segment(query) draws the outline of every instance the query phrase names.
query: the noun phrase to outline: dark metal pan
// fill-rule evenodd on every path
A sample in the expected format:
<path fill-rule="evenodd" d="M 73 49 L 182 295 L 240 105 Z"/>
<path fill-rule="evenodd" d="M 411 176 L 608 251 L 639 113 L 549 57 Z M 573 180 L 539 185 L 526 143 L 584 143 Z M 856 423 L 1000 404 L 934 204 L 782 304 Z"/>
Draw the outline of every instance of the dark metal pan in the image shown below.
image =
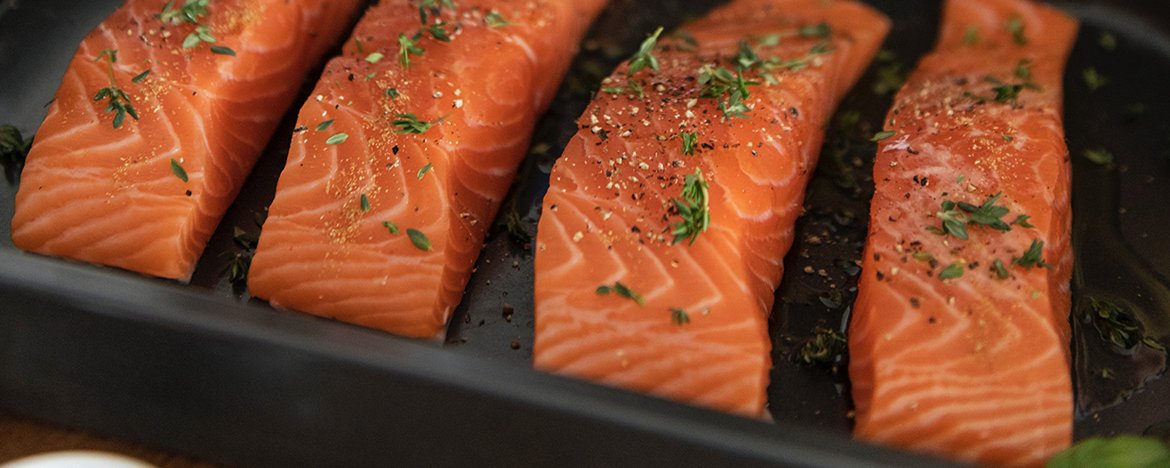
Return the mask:
<path fill-rule="evenodd" d="M 846 357 L 812 366 L 796 362 L 818 328 L 842 329 L 848 316 L 867 217 L 873 146 L 867 142 L 891 102 L 888 87 L 933 45 L 941 4 L 924 0 L 873 0 L 896 22 L 884 55 L 845 101 L 833 123 L 787 265 L 772 324 L 775 366 L 769 402 L 776 424 L 746 420 L 531 371 L 533 256 L 524 238 L 533 234 L 551 163 L 575 128 L 574 122 L 603 77 L 657 25 L 672 27 L 721 2 L 713 0 L 615 0 L 593 29 L 553 107 L 540 124 L 532 151 L 487 243 L 444 345 L 416 342 L 321 319 L 274 310 L 252 299 L 224 273 L 243 249 L 234 239 L 237 228 L 255 234 L 283 163 L 296 112 L 291 112 L 212 240 L 190 286 L 20 253 L 11 247 L 9 232 L 16 181 L 0 181 L 0 370 L 0 410 L 108 434 L 227 463 L 253 465 L 493 464 L 592 465 L 629 464 L 777 464 L 819 466 L 912 466 L 942 463 L 851 442 Z M 1074 167 L 1075 240 L 1078 263 L 1073 314 L 1078 395 L 1077 436 L 1143 432 L 1170 419 L 1165 352 L 1146 347 L 1119 353 L 1085 315 L 1096 300 L 1121 304 L 1155 341 L 1170 338 L 1170 209 L 1170 66 L 1170 14 L 1160 1 L 1058 1 L 1085 23 L 1067 75 L 1066 122 Z M 42 0 L 35 2 L 0 1 L 0 121 L 34 131 L 79 40 L 120 2 L 116 0 Z M 1107 149 L 1116 159 L 1112 165 L 1093 164 L 1081 155 L 1088 149 Z M 1090 93 L 1082 74 L 1090 67 L 1109 80 L 1105 86 Z"/>

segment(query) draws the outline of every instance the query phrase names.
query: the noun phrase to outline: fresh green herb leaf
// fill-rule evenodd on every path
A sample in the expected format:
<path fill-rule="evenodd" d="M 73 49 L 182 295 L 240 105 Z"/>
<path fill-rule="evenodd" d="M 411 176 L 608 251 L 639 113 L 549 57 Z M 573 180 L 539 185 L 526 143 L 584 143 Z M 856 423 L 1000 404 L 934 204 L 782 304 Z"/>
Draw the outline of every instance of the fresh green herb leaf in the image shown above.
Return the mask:
<path fill-rule="evenodd" d="M 709 186 L 700 169 L 696 169 L 694 173 L 686 176 L 681 199 L 675 199 L 674 204 L 682 220 L 674 225 L 672 233 L 674 237 L 672 244 L 676 244 L 684 240 L 689 239 L 690 244 L 694 244 L 700 234 L 707 231 L 710 223 L 709 202 Z"/>
<path fill-rule="evenodd" d="M 968 223 L 985 226 L 1000 231 L 1010 231 L 1010 226 L 1001 219 L 1007 215 L 1010 210 L 1004 206 L 995 204 L 1002 198 L 1002 191 L 992 196 L 981 205 L 977 206 L 968 203 L 962 202 L 957 203 L 958 207 L 969 214 Z"/>
<path fill-rule="evenodd" d="M 873 142 L 877 142 L 894 136 L 897 133 L 894 131 L 884 131 L 874 134 L 870 141 Z"/>
<path fill-rule="evenodd" d="M 10 183 L 14 183 L 17 175 L 20 173 L 24 165 L 27 155 L 31 148 L 32 144 L 32 139 L 24 139 L 20 131 L 15 126 L 7 125 L 0 125 L 0 164 L 4 167 L 6 177 Z"/>
<path fill-rule="evenodd" d="M 176 160 L 172 158 L 170 161 L 170 167 L 174 175 L 178 178 L 185 183 L 189 181 L 189 178 L 187 173 L 181 164 Z"/>
<path fill-rule="evenodd" d="M 431 251 L 432 245 L 426 235 L 415 229 L 407 229 L 407 234 L 414 246 L 420 250 L 427 251 Z"/>
<path fill-rule="evenodd" d="M 1002 279 L 1008 279 L 1010 276 L 1010 274 L 1006 268 L 1001 260 L 997 259 L 993 261 L 993 270 L 996 274 L 997 278 Z"/>
<path fill-rule="evenodd" d="M 1030 80 L 1032 77 L 1032 68 L 1033 62 L 1030 60 L 1025 58 L 1020 60 L 1017 65 L 1015 72 L 1015 77 L 1025 80 Z"/>
<path fill-rule="evenodd" d="M 763 47 L 773 47 L 780 44 L 782 39 L 782 35 L 778 33 L 773 33 L 758 38 L 756 42 L 758 46 Z"/>
<path fill-rule="evenodd" d="M 366 212 L 370 211 L 371 207 L 370 201 L 367 194 L 360 194 L 359 202 L 360 208 L 362 212 Z"/>
<path fill-rule="evenodd" d="M 682 142 L 682 153 L 685 155 L 695 155 L 695 145 L 697 141 L 697 133 L 693 132 L 685 132 L 681 134 Z"/>
<path fill-rule="evenodd" d="M 399 227 L 395 224 L 389 221 L 383 221 L 382 224 L 388 230 L 391 235 L 396 235 L 400 233 Z"/>
<path fill-rule="evenodd" d="M 1022 18 L 1018 16 L 1014 16 L 1006 23 L 1005 27 L 1008 32 L 1012 34 L 1014 43 L 1021 46 L 1026 45 L 1030 42 L 1029 41 L 1025 34 L 1026 26 Z"/>
<path fill-rule="evenodd" d="M 671 308 L 671 319 L 673 324 L 680 325 L 685 325 L 690 323 L 691 321 L 689 314 L 685 310 L 678 308 Z"/>
<path fill-rule="evenodd" d="M 136 84 L 140 83 L 148 77 L 152 73 L 152 69 L 148 69 L 132 78 L 131 81 Z"/>
<path fill-rule="evenodd" d="M 916 252 L 911 255 L 915 260 L 925 262 L 932 262 L 936 260 L 933 255 L 929 253 L 925 252 Z"/>
<path fill-rule="evenodd" d="M 1130 350 L 1143 341 L 1144 328 L 1131 311 L 1112 302 L 1089 297 L 1089 308 L 1085 310 L 1083 314 L 1085 322 L 1092 323 L 1097 330 L 1101 339 L 1112 344 L 1119 351 L 1126 351 Z"/>
<path fill-rule="evenodd" d="M 1109 80 L 1108 78 L 1100 74 L 1093 66 L 1082 70 L 1082 77 L 1086 86 L 1091 93 L 1095 92 L 1108 84 Z"/>
<path fill-rule="evenodd" d="M 127 115 L 131 116 L 135 121 L 140 119 L 131 102 L 131 98 L 117 84 L 113 65 L 117 62 L 117 50 L 104 48 L 94 60 L 95 62 L 104 60 L 106 64 L 110 86 L 99 90 L 95 95 L 94 101 L 98 102 L 104 99 L 108 100 L 105 113 L 114 113 L 113 126 L 116 130 L 122 126 Z"/>
<path fill-rule="evenodd" d="M 433 163 L 429 163 L 424 166 L 418 170 L 416 175 L 418 180 L 422 180 L 428 172 L 432 170 L 433 166 Z"/>
<path fill-rule="evenodd" d="M 1013 264 L 1026 268 L 1051 268 L 1051 265 L 1047 264 L 1042 258 L 1044 242 L 1039 240 L 1033 240 L 1028 250 L 1024 253 L 1022 257 L 1013 260 Z"/>
<path fill-rule="evenodd" d="M 706 98 L 714 98 L 719 100 L 718 108 L 728 120 L 733 117 L 747 118 L 747 114 L 751 109 L 742 100 L 750 96 L 749 85 L 757 85 L 758 82 L 746 80 L 743 75 L 743 70 L 739 69 L 734 76 L 727 68 L 706 65 L 699 69 L 698 81 L 701 87 L 700 96 Z"/>
<path fill-rule="evenodd" d="M 316 126 L 316 130 L 319 131 L 324 131 L 328 129 L 335 121 L 331 119 L 332 120 L 327 120 L 320 123 Z"/>
<path fill-rule="evenodd" d="M 424 27 L 430 24 L 430 19 L 441 16 L 443 8 L 455 9 L 455 2 L 452 0 L 419 0 L 419 7 L 420 22 Z"/>
<path fill-rule="evenodd" d="M 410 64 L 410 55 L 422 56 L 426 51 L 415 43 L 418 37 L 412 38 L 403 33 L 400 32 L 398 40 L 400 48 L 399 55 L 399 59 L 400 65 L 404 68 L 409 68 Z"/>
<path fill-rule="evenodd" d="M 443 120 L 442 117 L 434 122 L 430 122 L 419 120 L 415 114 L 409 113 L 399 113 L 394 115 L 399 119 L 392 121 L 392 125 L 399 127 L 395 132 L 403 134 L 407 133 L 422 134 Z"/>
<path fill-rule="evenodd" d="M 630 94 L 635 96 L 640 99 L 644 97 L 644 89 L 642 84 L 639 80 L 630 79 L 625 86 L 608 87 L 602 88 L 602 91 L 611 94 Z"/>
<path fill-rule="evenodd" d="M 830 37 L 832 30 L 830 25 L 826 22 L 823 22 L 813 25 L 804 26 L 799 29 L 799 36 L 803 38 L 819 38 L 826 39 Z"/>
<path fill-rule="evenodd" d="M 656 31 L 645 39 L 631 60 L 626 73 L 631 77 L 646 68 L 650 68 L 656 72 L 659 71 L 659 63 L 653 52 L 657 44 L 657 42 L 664 29 L 663 27 L 658 27 Z"/>
<path fill-rule="evenodd" d="M 1115 163 L 1115 158 L 1113 154 L 1104 148 L 1096 148 L 1094 149 L 1086 149 L 1081 153 L 1085 159 L 1095 164 L 1108 167 L 1112 167 Z"/>
<path fill-rule="evenodd" d="M 216 38 L 212 35 L 210 26 L 204 25 L 199 25 L 183 40 L 182 47 L 185 49 L 192 49 L 204 43 L 212 44 L 216 42 Z"/>
<path fill-rule="evenodd" d="M 349 138 L 348 134 L 344 133 L 336 133 L 328 138 L 325 143 L 328 145 L 338 145 L 345 142 Z"/>
<path fill-rule="evenodd" d="M 1109 52 L 1113 52 L 1117 47 L 1117 37 L 1113 33 L 1106 31 L 1099 33 L 1098 39 L 1098 43 L 1100 47 Z"/>
<path fill-rule="evenodd" d="M 232 49 L 228 47 L 222 46 L 211 46 L 210 51 L 215 54 L 229 56 L 237 56 L 236 52 Z"/>
<path fill-rule="evenodd" d="M 963 44 L 967 46 L 972 46 L 976 45 L 980 41 L 980 37 L 979 30 L 976 26 L 968 26 L 964 33 L 963 38 Z"/>
<path fill-rule="evenodd" d="M 1160 439 L 1132 436 L 1122 436 L 1108 439 L 1094 437 L 1082 441 L 1070 448 L 1059 453 L 1047 462 L 1046 468 L 1074 468 L 1085 467 L 1108 468 L 1149 468 L 1170 466 L 1170 449 Z"/>
<path fill-rule="evenodd" d="M 639 305 L 644 306 L 645 304 L 645 300 L 642 295 L 633 290 L 619 281 L 612 286 L 605 285 L 599 286 L 596 290 L 597 295 L 606 295 L 613 293 L 623 298 L 629 299 L 635 302 Z"/>
<path fill-rule="evenodd" d="M 445 22 L 440 21 L 436 23 L 426 27 L 423 29 L 427 32 L 435 39 L 444 42 L 449 42 L 452 40 L 450 35 L 451 33 L 446 29 L 447 25 Z"/>
<path fill-rule="evenodd" d="M 384 93 L 385 96 L 394 99 L 398 98 L 400 96 L 400 92 L 395 88 L 387 88 Z"/>
<path fill-rule="evenodd" d="M 186 0 L 182 7 L 175 9 L 175 0 L 170 0 L 164 6 L 162 11 L 154 16 L 163 22 L 173 25 L 178 25 L 184 23 L 198 23 L 199 19 L 209 15 L 208 7 L 211 0 Z"/>
<path fill-rule="evenodd" d="M 512 24 L 502 14 L 495 10 L 491 10 L 484 18 L 484 21 L 487 26 L 491 28 L 501 28 Z"/>
<path fill-rule="evenodd" d="M 1006 142 L 1010 142 L 1009 143 L 1014 141 L 1014 137 L 1011 135 L 1006 133 L 1002 133 L 1004 134 L 1001 134 L 1001 138 Z"/>
<path fill-rule="evenodd" d="M 873 86 L 874 93 L 878 95 L 886 95 L 896 91 L 901 88 L 907 78 L 901 63 L 889 63 L 878 68 L 877 73 L 877 81 Z"/>
<path fill-rule="evenodd" d="M 234 285 L 239 285 L 247 279 L 247 274 L 259 240 L 256 234 L 234 226 L 233 231 L 233 241 L 238 251 L 225 251 L 224 255 L 229 258 L 229 262 L 221 273 L 227 275 L 228 282 Z M 262 226 L 263 221 L 259 216 L 256 222 L 258 228 Z"/>
<path fill-rule="evenodd" d="M 1034 228 L 1035 226 L 1031 224 L 1028 220 L 1029 220 L 1031 216 L 1024 214 L 1020 214 L 1011 224 L 1020 226 L 1024 228 Z"/>
<path fill-rule="evenodd" d="M 375 64 L 380 62 L 384 58 L 384 54 L 378 52 L 374 52 L 369 54 L 365 57 L 365 61 L 371 64 Z"/>
<path fill-rule="evenodd" d="M 952 263 L 946 267 L 939 273 L 938 278 L 941 280 L 957 279 L 963 276 L 965 269 L 963 265 L 959 263 Z"/>
<path fill-rule="evenodd" d="M 805 366 L 822 365 L 831 365 L 839 361 L 847 350 L 848 342 L 842 333 L 833 329 L 822 327 L 816 327 L 814 336 L 803 343 L 793 357 L 796 362 Z"/>

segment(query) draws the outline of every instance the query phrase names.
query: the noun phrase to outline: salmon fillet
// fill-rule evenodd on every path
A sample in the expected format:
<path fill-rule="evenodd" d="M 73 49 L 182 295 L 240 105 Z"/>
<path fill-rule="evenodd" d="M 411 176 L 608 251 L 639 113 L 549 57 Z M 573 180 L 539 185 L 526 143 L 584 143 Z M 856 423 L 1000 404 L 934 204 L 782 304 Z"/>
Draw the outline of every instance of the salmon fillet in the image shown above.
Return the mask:
<path fill-rule="evenodd" d="M 240 0 L 129 0 L 84 39 L 72 61 L 26 161 L 12 225 L 14 245 L 27 251 L 112 266 L 160 277 L 188 280 L 207 242 L 310 70 L 344 33 L 363 2 L 359 0 L 308 0 L 286 1 Z"/>
<path fill-rule="evenodd" d="M 768 320 L 808 181 L 815 165 L 826 123 L 838 101 L 862 74 L 889 30 L 888 20 L 876 11 L 853 1 L 791 0 L 740 0 L 718 9 L 640 53 L 606 80 L 605 87 L 579 120 L 580 129 L 554 167 L 539 226 L 536 257 L 534 363 L 536 368 L 751 417 L 764 417 L 770 362 Z"/>
<path fill-rule="evenodd" d="M 856 410 L 855 436 L 864 440 L 980 463 L 1035 466 L 1071 443 L 1073 414 L 1069 348 L 1070 277 L 1073 261 L 1070 240 L 1070 166 L 1062 125 L 1062 75 L 1078 26 L 1076 21 L 1050 7 L 1024 0 L 947 0 L 938 48 L 924 59 L 897 96 L 880 139 L 874 172 L 876 187 L 860 285 L 849 334 L 850 374 Z"/>
<path fill-rule="evenodd" d="M 453 310 L 459 302 L 487 230 L 525 154 L 538 116 L 547 108 L 576 51 L 578 41 L 604 5 L 604 0 L 515 0 L 491 2 L 491 9 L 459 2 L 384 0 L 367 12 L 341 56 L 332 60 L 299 117 L 300 132 L 295 135 L 249 274 L 250 292 L 276 306 L 333 318 L 411 337 L 440 337 Z"/>

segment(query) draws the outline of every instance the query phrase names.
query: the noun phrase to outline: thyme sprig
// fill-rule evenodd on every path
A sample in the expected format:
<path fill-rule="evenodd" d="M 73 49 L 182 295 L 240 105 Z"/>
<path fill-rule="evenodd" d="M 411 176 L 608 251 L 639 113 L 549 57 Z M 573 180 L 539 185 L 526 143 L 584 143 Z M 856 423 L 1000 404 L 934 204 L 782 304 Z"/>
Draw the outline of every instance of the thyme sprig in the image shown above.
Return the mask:
<path fill-rule="evenodd" d="M 96 62 L 102 61 L 106 62 L 110 86 L 100 89 L 96 94 L 93 100 L 97 102 L 108 100 L 105 113 L 114 113 L 113 126 L 116 129 L 120 128 L 123 124 L 127 115 L 138 121 L 139 117 L 128 94 L 118 86 L 115 76 L 114 66 L 117 61 L 117 50 L 104 48 L 94 60 Z"/>
<path fill-rule="evenodd" d="M 683 189 L 681 194 L 682 198 L 673 200 L 679 215 L 682 219 L 674 225 L 672 233 L 674 237 L 672 245 L 688 239 L 692 246 L 700 234 L 707 231 L 710 224 L 709 201 L 709 184 L 704 178 L 701 169 L 697 169 L 694 173 L 686 176 Z"/>

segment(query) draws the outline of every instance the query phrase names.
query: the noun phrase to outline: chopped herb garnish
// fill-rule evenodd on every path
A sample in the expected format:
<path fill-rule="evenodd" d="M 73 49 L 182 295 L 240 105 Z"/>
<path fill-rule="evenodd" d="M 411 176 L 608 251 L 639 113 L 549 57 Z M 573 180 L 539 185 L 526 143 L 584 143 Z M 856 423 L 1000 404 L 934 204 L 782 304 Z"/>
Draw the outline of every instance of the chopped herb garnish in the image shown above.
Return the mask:
<path fill-rule="evenodd" d="M 1033 240 L 1028 250 L 1019 258 L 1015 258 L 1012 263 L 1018 266 L 1026 268 L 1051 268 L 1051 266 L 1042 259 L 1044 242 L 1039 240 Z"/>
<path fill-rule="evenodd" d="M 211 46 L 210 50 L 212 53 L 220 55 L 233 56 L 233 57 L 237 55 L 235 51 L 229 47 L 221 46 Z"/>
<path fill-rule="evenodd" d="M 876 142 L 892 137 L 897 133 L 894 131 L 883 131 L 875 134 L 873 136 L 870 140 L 872 142 Z"/>
<path fill-rule="evenodd" d="M 805 38 L 820 38 L 824 39 L 830 37 L 832 31 L 830 25 L 826 22 L 823 22 L 813 25 L 804 26 L 799 29 L 799 36 Z"/>
<path fill-rule="evenodd" d="M 1097 148 L 1095 149 L 1086 149 L 1081 153 L 1085 159 L 1095 164 L 1108 167 L 1112 167 L 1115 163 L 1115 158 L 1113 154 L 1104 148 Z"/>
<path fill-rule="evenodd" d="M 970 213 L 969 220 L 970 224 L 982 225 L 1000 231 L 1010 231 L 1010 226 L 1001 219 L 1008 214 L 1009 210 L 1007 207 L 995 204 L 1002 198 L 1002 191 L 989 198 L 982 205 L 978 206 L 963 202 L 958 202 L 958 207 L 964 211 Z"/>
<path fill-rule="evenodd" d="M 889 63 L 878 68 L 877 73 L 877 81 L 873 86 L 874 93 L 878 95 L 886 95 L 901 88 L 905 81 L 906 77 L 901 63 Z"/>
<path fill-rule="evenodd" d="M 189 178 L 187 173 L 181 164 L 176 160 L 172 158 L 170 161 L 170 166 L 171 170 L 174 175 L 185 183 L 189 181 Z"/>
<path fill-rule="evenodd" d="M 430 24 L 430 18 L 441 16 L 443 8 L 455 9 L 455 4 L 454 0 L 419 0 L 419 9 L 420 21 L 423 26 Z"/>
<path fill-rule="evenodd" d="M 1108 78 L 1102 75 L 1093 67 L 1089 67 L 1082 71 L 1082 77 L 1086 86 L 1091 93 L 1094 92 L 1108 84 Z"/>
<path fill-rule="evenodd" d="M 348 134 L 344 133 L 338 133 L 329 137 L 326 141 L 326 145 L 337 145 L 345 142 L 349 138 Z"/>
<path fill-rule="evenodd" d="M 1031 216 L 1024 214 L 1020 214 L 1011 224 L 1020 226 L 1024 228 L 1033 228 L 1036 227 L 1028 221 L 1031 217 Z"/>
<path fill-rule="evenodd" d="M 426 235 L 415 229 L 407 229 L 407 234 L 413 245 L 420 250 L 427 251 L 431 251 L 432 245 Z"/>
<path fill-rule="evenodd" d="M 1015 72 L 1015 77 L 1025 80 L 1030 80 L 1032 77 L 1032 66 L 1033 64 L 1031 60 L 1025 58 L 1020 60 L 1017 65 Z"/>
<path fill-rule="evenodd" d="M 972 46 L 977 44 L 980 40 L 980 36 L 978 27 L 973 26 L 969 26 L 965 31 L 963 37 L 963 44 L 967 46 Z"/>
<path fill-rule="evenodd" d="M 384 54 L 378 52 L 374 52 L 369 54 L 365 57 L 365 61 L 371 64 L 375 64 L 380 62 L 384 58 Z"/>
<path fill-rule="evenodd" d="M 428 172 L 432 170 L 433 166 L 433 163 L 429 163 L 424 166 L 418 170 L 416 175 L 418 180 L 422 180 Z"/>
<path fill-rule="evenodd" d="M 199 25 L 183 40 L 182 47 L 185 49 L 192 49 L 204 43 L 212 44 L 216 42 L 216 38 L 212 35 L 210 26 L 204 25 Z"/>
<path fill-rule="evenodd" d="M 697 141 L 697 133 L 693 132 L 686 132 L 681 134 L 682 142 L 682 153 L 685 155 L 695 155 L 695 144 Z"/>
<path fill-rule="evenodd" d="M 1093 324 L 1102 340 L 1109 342 L 1120 351 L 1129 351 L 1141 342 L 1156 350 L 1164 350 L 1164 346 L 1151 337 L 1146 337 L 1143 324 L 1136 318 L 1131 310 L 1111 302 L 1089 297 L 1089 308 L 1084 311 L 1084 321 Z"/>
<path fill-rule="evenodd" d="M 1008 279 L 1010 276 L 1010 274 L 1006 268 L 1001 260 L 997 259 L 993 261 L 993 269 L 998 279 Z"/>
<path fill-rule="evenodd" d="M 484 17 L 484 21 L 487 26 L 491 28 L 501 28 L 510 25 L 510 22 L 502 14 L 495 10 L 492 10 Z"/>
<path fill-rule="evenodd" d="M 689 324 L 691 320 L 689 314 L 685 310 L 678 308 L 671 308 L 671 319 L 673 324 L 680 325 L 684 325 Z"/>
<path fill-rule="evenodd" d="M 14 183 L 17 174 L 19 174 L 24 165 L 27 155 L 31 148 L 32 144 L 32 138 L 24 139 L 19 130 L 15 126 L 9 125 L 0 125 L 0 164 L 4 167 L 6 177 L 10 183 Z"/>
<path fill-rule="evenodd" d="M 198 23 L 200 18 L 209 15 L 208 6 L 211 0 L 186 0 L 182 7 L 174 8 L 175 0 L 170 0 L 164 6 L 162 12 L 154 16 L 163 22 L 173 25 L 178 25 L 184 23 Z"/>
<path fill-rule="evenodd" d="M 360 196 L 359 202 L 360 208 L 362 212 L 366 212 L 370 211 L 371 207 L 370 201 L 367 195 L 363 193 Z"/>
<path fill-rule="evenodd" d="M 645 305 L 645 300 L 642 295 L 631 289 L 619 281 L 612 286 L 605 285 L 599 286 L 596 290 L 597 295 L 606 295 L 613 293 L 623 298 L 629 299 L 635 302 L 639 305 Z"/>
<path fill-rule="evenodd" d="M 259 241 L 258 235 L 252 232 L 245 231 L 237 226 L 233 226 L 233 242 L 238 250 L 232 251 L 226 251 L 222 254 L 230 260 L 220 274 L 226 274 L 228 282 L 234 285 L 238 285 L 246 280 L 250 265 Z M 264 217 L 258 213 L 255 221 L 257 228 L 263 227 Z"/>
<path fill-rule="evenodd" d="M 400 92 L 395 88 L 387 88 L 384 93 L 385 96 L 394 99 L 398 98 L 400 96 Z"/>
<path fill-rule="evenodd" d="M 152 73 L 152 69 L 148 69 L 132 78 L 131 81 L 136 84 L 140 83 L 148 77 Z"/>
<path fill-rule="evenodd" d="M 1017 16 L 1010 18 L 1005 27 L 1008 32 L 1012 34 L 1014 43 L 1017 45 L 1027 45 L 1029 41 L 1025 34 L 1026 25 L 1021 17 Z"/>
<path fill-rule="evenodd" d="M 814 336 L 803 344 L 792 358 L 798 363 L 807 366 L 818 365 L 833 365 L 847 350 L 848 342 L 842 333 L 834 329 L 817 327 Z"/>
<path fill-rule="evenodd" d="M 646 68 L 650 68 L 656 72 L 659 71 L 659 63 L 653 52 L 659 38 L 664 29 L 663 27 L 659 27 L 656 31 L 645 39 L 638 50 L 630 61 L 627 73 L 631 77 Z"/>
<path fill-rule="evenodd" d="M 979 225 L 1002 231 L 1010 231 L 1010 225 L 1001 219 L 1010 211 L 1006 206 L 996 204 L 1002 197 L 1002 192 L 989 197 L 983 204 L 977 206 L 969 203 L 946 200 L 941 203 L 940 208 L 936 215 L 942 222 L 942 227 L 934 226 L 927 227 L 928 231 L 938 235 L 951 235 L 962 240 L 969 240 L 966 226 L 970 224 Z"/>
<path fill-rule="evenodd" d="M 400 65 L 404 68 L 409 68 L 410 64 L 410 55 L 415 55 L 422 56 L 425 52 L 425 50 L 418 46 L 415 41 L 420 38 L 416 37 L 412 38 L 403 33 L 400 32 L 398 40 L 400 48 L 399 55 L 399 59 Z"/>
<path fill-rule="evenodd" d="M 640 99 L 644 97 L 644 88 L 641 82 L 630 78 L 626 86 L 606 87 L 602 88 L 602 91 L 611 94 L 630 94 L 635 95 Z"/>
<path fill-rule="evenodd" d="M 319 131 L 324 131 L 328 129 L 334 122 L 334 120 L 327 120 L 320 123 L 316 126 L 316 130 Z"/>
<path fill-rule="evenodd" d="M 117 61 L 117 50 L 105 49 L 98 54 L 94 61 L 106 61 L 110 86 L 99 90 L 94 97 L 94 102 L 108 99 L 106 113 L 114 113 L 113 125 L 115 129 L 121 128 L 127 114 L 135 120 L 140 120 L 129 96 L 117 84 L 114 71 L 114 65 Z"/>
<path fill-rule="evenodd" d="M 718 108 L 727 120 L 733 117 L 748 118 L 747 113 L 752 110 L 742 100 L 750 96 L 749 85 L 757 85 L 758 82 L 745 80 L 741 69 L 737 70 L 735 75 L 725 68 L 706 65 L 700 69 L 698 79 L 701 89 L 700 96 L 706 98 L 715 98 L 719 100 Z"/>
<path fill-rule="evenodd" d="M 399 227 L 395 224 L 389 221 L 383 221 L 382 224 L 388 230 L 390 234 L 395 235 L 400 233 Z"/>
<path fill-rule="evenodd" d="M 446 29 L 446 23 L 441 21 L 437 23 L 426 27 L 424 29 L 428 34 L 429 32 L 434 39 L 444 42 L 450 42 L 451 38 L 450 33 Z"/>
<path fill-rule="evenodd" d="M 938 278 L 941 280 L 957 279 L 963 276 L 965 269 L 961 263 L 952 263 L 946 267 L 939 273 Z"/>
<path fill-rule="evenodd" d="M 684 240 L 689 239 L 690 244 L 694 244 L 700 233 L 706 232 L 710 224 L 709 201 L 708 197 L 709 186 L 700 169 L 696 169 L 694 173 L 686 176 L 682 193 L 682 199 L 675 199 L 674 204 L 682 220 L 674 225 L 672 233 L 674 237 L 672 244 L 676 244 Z"/>
<path fill-rule="evenodd" d="M 1009 143 L 1014 141 L 1014 137 L 1011 135 L 1006 133 L 1002 133 L 1004 134 L 1001 134 L 1001 138 L 1006 142 L 1010 142 Z"/>
<path fill-rule="evenodd" d="M 409 133 L 420 134 L 425 132 L 435 125 L 442 121 L 442 117 L 434 122 L 421 121 L 415 114 L 407 113 L 399 113 L 394 115 L 399 119 L 393 121 L 392 125 L 399 127 L 396 131 L 398 133 Z"/>
<path fill-rule="evenodd" d="M 925 262 L 932 262 L 936 260 L 933 255 L 929 253 L 925 252 L 916 252 L 911 255 L 915 260 Z"/>
<path fill-rule="evenodd" d="M 1117 37 L 1113 33 L 1105 31 L 1107 32 L 1101 32 L 1098 37 L 1098 44 L 1105 50 L 1109 52 L 1113 52 L 1117 46 Z"/>

